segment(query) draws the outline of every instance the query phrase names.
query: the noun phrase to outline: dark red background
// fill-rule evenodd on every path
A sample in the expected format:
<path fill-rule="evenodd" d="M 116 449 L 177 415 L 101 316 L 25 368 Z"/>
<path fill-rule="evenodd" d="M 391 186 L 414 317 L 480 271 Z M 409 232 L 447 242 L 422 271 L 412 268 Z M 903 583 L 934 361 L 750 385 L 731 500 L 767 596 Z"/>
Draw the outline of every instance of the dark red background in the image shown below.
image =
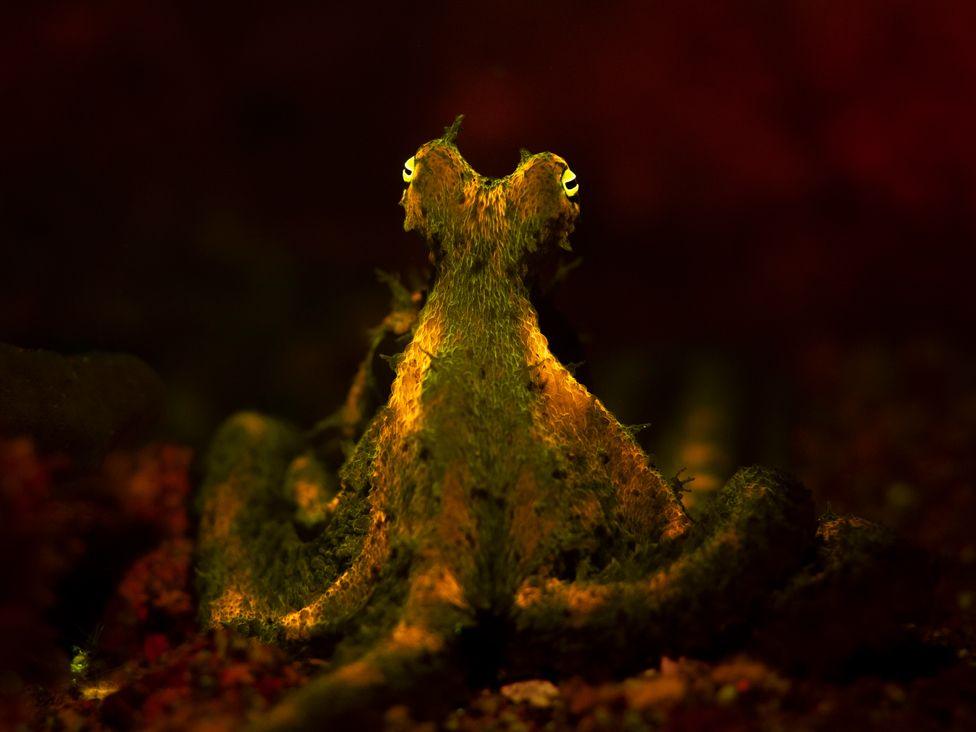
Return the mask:
<path fill-rule="evenodd" d="M 565 156 L 581 178 L 583 214 L 572 242 L 585 262 L 555 294 L 556 309 L 582 334 L 595 390 L 637 422 L 649 415 L 614 395 L 613 378 L 654 373 L 654 355 L 705 349 L 766 359 L 817 340 L 869 342 L 927 336 L 965 343 L 973 324 L 973 249 L 976 207 L 976 3 L 802 0 L 794 2 L 575 2 L 323 4 L 314 9 L 255 11 L 247 4 L 56 3 L 8 13 L 0 29 L 0 340 L 72 351 L 96 348 L 133 351 L 147 359 L 172 387 L 166 431 L 199 442 L 226 411 L 251 405 L 310 421 L 335 406 L 363 348 L 362 332 L 382 316 L 387 298 L 372 269 L 402 271 L 424 266 L 424 244 L 402 231 L 400 164 L 462 111 L 461 150 L 483 174 L 504 175 L 516 165 L 520 146 Z"/>

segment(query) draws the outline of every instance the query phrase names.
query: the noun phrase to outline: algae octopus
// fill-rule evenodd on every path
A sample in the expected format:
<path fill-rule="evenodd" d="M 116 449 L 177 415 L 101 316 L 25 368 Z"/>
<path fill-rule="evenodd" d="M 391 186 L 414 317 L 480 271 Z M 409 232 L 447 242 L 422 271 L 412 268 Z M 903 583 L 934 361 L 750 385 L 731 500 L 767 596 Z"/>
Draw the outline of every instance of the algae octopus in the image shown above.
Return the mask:
<path fill-rule="evenodd" d="M 394 282 L 395 308 L 376 333 L 344 408 L 311 435 L 266 416 L 245 412 L 228 419 L 214 440 L 202 493 L 198 565 L 204 623 L 228 625 L 281 642 L 309 643 L 333 654 L 331 669 L 277 706 L 258 726 L 271 729 L 311 728 L 408 698 L 415 706 L 455 699 L 480 669 L 506 668 L 511 676 L 634 667 L 661 655 L 700 651 L 748 620 L 785 580 L 799 572 L 828 534 L 873 533 L 868 524 L 848 521 L 820 531 L 809 491 L 789 477 L 758 467 L 739 470 L 724 487 L 705 516 L 691 521 L 674 486 L 653 468 L 631 433 L 551 354 L 525 284 L 537 254 L 566 243 L 579 212 L 578 185 L 566 161 L 555 153 L 525 154 L 515 171 L 500 180 L 477 174 L 455 147 L 460 118 L 441 137 L 421 146 L 403 167 L 405 226 L 428 240 L 436 275 L 425 302 Z M 371 409 L 368 386 L 378 349 L 399 336 L 407 345 L 390 361 L 396 372 L 386 404 Z M 342 438 L 348 441 L 344 462 L 332 454 Z M 337 477 L 327 464 L 342 462 Z"/>

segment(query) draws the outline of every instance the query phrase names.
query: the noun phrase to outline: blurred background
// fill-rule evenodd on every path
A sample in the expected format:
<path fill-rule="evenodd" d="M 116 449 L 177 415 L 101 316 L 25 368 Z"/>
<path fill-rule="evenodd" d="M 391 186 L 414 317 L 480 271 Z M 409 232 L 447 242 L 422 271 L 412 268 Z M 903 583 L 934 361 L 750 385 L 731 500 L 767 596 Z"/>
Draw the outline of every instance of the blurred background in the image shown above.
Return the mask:
<path fill-rule="evenodd" d="M 582 214 L 571 242 L 583 263 L 546 296 L 543 325 L 566 360 L 585 360 L 580 378 L 626 422 L 653 422 L 640 438 L 670 471 L 686 466 L 706 482 L 758 458 L 798 470 L 823 498 L 899 525 L 911 521 L 923 496 L 953 489 L 946 516 L 974 507 L 969 442 L 976 419 L 972 361 L 974 235 L 976 217 L 976 6 L 972 2 L 849 1 L 606 2 L 325 4 L 300 10 L 221 4 L 109 2 L 36 3 L 6 10 L 0 33 L 0 341 L 67 352 L 111 350 L 135 353 L 158 370 L 170 390 L 160 436 L 203 448 L 219 420 L 235 409 L 256 407 L 309 425 L 337 407 L 366 345 L 365 331 L 384 317 L 390 296 L 373 271 L 424 272 L 427 247 L 402 229 L 400 164 L 462 111 L 466 116 L 458 147 L 479 172 L 500 177 L 515 168 L 519 148 L 556 151 L 568 160 L 581 182 Z M 949 532 L 944 522 L 931 529 L 936 544 Z"/>

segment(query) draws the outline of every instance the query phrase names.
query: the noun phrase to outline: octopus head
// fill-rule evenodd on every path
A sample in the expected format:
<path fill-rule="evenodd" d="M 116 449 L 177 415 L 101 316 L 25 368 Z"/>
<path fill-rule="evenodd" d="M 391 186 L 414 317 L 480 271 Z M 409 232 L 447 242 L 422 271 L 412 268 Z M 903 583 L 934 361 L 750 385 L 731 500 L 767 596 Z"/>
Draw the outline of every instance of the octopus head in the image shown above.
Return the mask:
<path fill-rule="evenodd" d="M 547 249 L 554 244 L 569 249 L 568 238 L 579 212 L 579 186 L 575 175 L 561 156 L 546 152 L 533 155 L 523 151 L 520 163 L 512 173 L 502 178 L 491 178 L 478 174 L 462 156 L 454 143 L 462 121 L 460 116 L 442 137 L 424 144 L 404 164 L 402 175 L 405 186 L 400 204 L 405 208 L 405 229 L 417 231 L 426 237 L 437 257 L 451 258 L 477 252 L 479 256 L 498 254 L 509 259 L 522 259 L 526 254 Z"/>

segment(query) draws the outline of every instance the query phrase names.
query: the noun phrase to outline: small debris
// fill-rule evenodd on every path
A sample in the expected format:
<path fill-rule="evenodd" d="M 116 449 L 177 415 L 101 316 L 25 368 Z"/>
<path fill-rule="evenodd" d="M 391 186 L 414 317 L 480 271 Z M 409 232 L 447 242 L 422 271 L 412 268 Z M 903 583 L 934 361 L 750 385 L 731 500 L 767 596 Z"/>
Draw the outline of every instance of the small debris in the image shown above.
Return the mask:
<path fill-rule="evenodd" d="M 732 684 L 726 684 L 720 687 L 716 695 L 716 700 L 718 703 L 723 705 L 730 704 L 736 701 L 739 695 L 736 686 Z"/>
<path fill-rule="evenodd" d="M 973 608 L 974 604 L 976 604 L 976 592 L 967 590 L 958 593 L 957 598 L 957 603 L 960 610 L 967 611 Z"/>
<path fill-rule="evenodd" d="M 648 679 L 630 680 L 624 683 L 624 692 L 628 705 L 634 709 L 643 710 L 654 706 L 667 705 L 675 703 L 683 699 L 686 693 L 687 685 L 685 680 L 679 676 L 673 675 L 662 675 L 655 678 Z"/>
<path fill-rule="evenodd" d="M 558 688 L 547 680 L 527 680 L 506 685 L 500 688 L 500 694 L 515 704 L 525 704 L 537 708 L 550 708 L 560 696 Z"/>

